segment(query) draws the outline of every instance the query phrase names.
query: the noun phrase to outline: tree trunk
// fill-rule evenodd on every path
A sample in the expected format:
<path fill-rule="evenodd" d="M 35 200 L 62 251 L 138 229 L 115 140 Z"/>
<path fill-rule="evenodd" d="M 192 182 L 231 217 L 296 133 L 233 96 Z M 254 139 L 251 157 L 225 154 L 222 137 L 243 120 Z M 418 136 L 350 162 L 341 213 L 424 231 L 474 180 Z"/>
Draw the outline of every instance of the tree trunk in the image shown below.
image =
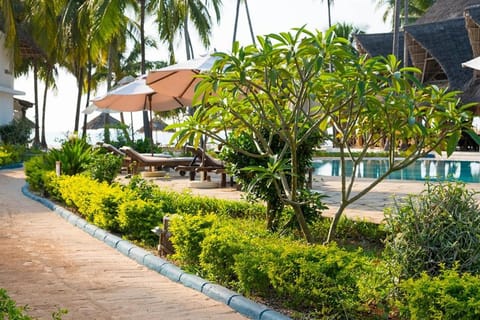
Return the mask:
<path fill-rule="evenodd" d="M 141 53 L 141 71 L 142 75 L 146 74 L 145 47 L 145 24 L 146 4 L 146 0 L 141 0 L 140 3 L 141 7 L 140 18 L 140 31 Z M 148 110 L 143 110 L 143 118 L 144 134 L 145 140 L 152 140 L 152 133 L 150 129 L 148 113 Z"/>
<path fill-rule="evenodd" d="M 77 80 L 78 90 L 77 95 L 76 112 L 75 116 L 74 133 L 78 135 L 79 127 L 80 110 L 81 106 L 81 100 L 83 88 L 83 70 L 81 67 L 77 75 Z"/>
<path fill-rule="evenodd" d="M 399 37 L 400 17 L 400 0 L 395 0 L 394 9 L 394 25 L 393 36 L 392 53 L 394 56 L 398 58 L 399 54 Z"/>
<path fill-rule="evenodd" d="M 47 148 L 48 146 L 47 147 L 45 128 L 46 109 L 47 101 L 47 96 L 50 80 L 50 74 L 51 70 L 48 70 L 47 76 L 45 82 L 45 87 L 43 97 L 42 119 L 41 138 L 41 144 L 42 148 Z"/>
<path fill-rule="evenodd" d="M 298 204 L 294 204 L 296 205 L 292 205 L 293 208 L 298 222 L 301 230 L 305 238 L 308 243 L 314 243 L 314 239 L 309 230 L 308 226 L 304 217 L 303 211 L 300 205 Z"/>
<path fill-rule="evenodd" d="M 334 239 L 334 238 L 336 234 L 336 229 L 342 215 L 345 209 L 345 208 L 342 203 L 339 208 L 335 214 L 331 223 L 327 237 L 327 238 L 325 241 L 325 243 L 330 243 L 331 240 Z"/>
<path fill-rule="evenodd" d="M 85 108 L 88 108 L 90 101 L 90 95 L 92 76 L 92 65 L 90 57 L 89 58 L 87 76 L 87 92 L 86 103 Z M 85 112 L 84 117 L 83 124 L 82 137 L 86 139 L 87 135 L 87 115 Z M 108 143 L 110 142 L 108 141 L 104 141 Z"/>
<path fill-rule="evenodd" d="M 39 118 L 38 97 L 38 73 L 37 62 L 35 61 L 33 66 L 34 90 L 34 96 L 35 116 L 35 130 L 34 135 L 33 146 L 36 147 L 40 146 L 40 142 L 39 123 Z"/>

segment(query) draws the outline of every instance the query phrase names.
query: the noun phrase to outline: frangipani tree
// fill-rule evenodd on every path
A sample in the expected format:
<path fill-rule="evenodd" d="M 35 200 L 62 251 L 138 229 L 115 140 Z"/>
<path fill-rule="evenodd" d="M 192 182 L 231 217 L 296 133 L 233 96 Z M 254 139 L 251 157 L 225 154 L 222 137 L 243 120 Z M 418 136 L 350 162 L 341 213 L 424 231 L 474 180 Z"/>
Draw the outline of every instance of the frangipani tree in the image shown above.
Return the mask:
<path fill-rule="evenodd" d="M 172 139 L 179 138 L 180 145 L 192 137 L 198 143 L 202 135 L 212 138 L 222 144 L 235 148 L 229 141 L 229 136 L 247 133 L 253 137 L 257 151 L 236 150 L 248 156 L 269 159 L 268 167 L 249 167 L 244 169 L 257 173 L 251 183 L 258 183 L 259 179 L 264 179 L 274 186 L 282 202 L 292 207 L 301 230 L 307 241 L 313 242 L 303 211 L 305 204 L 301 194 L 305 187 L 300 183 L 299 172 L 304 172 L 299 166 L 299 145 L 315 134 L 333 141 L 340 148 L 342 167 L 342 191 L 341 202 L 332 222 L 327 242 L 333 239 L 337 223 L 347 207 L 367 193 L 390 173 L 405 167 L 433 150 L 453 152 L 463 130 L 469 127 L 471 116 L 466 106 L 460 106 L 456 93 L 432 86 L 425 86 L 417 82 L 413 74 L 419 71 L 412 68 L 399 69 L 399 62 L 393 57 L 368 59 L 364 56 L 358 56 L 346 39 L 335 37 L 333 32 L 313 32 L 300 28 L 287 33 L 273 34 L 258 38 L 259 46 L 234 47 L 232 54 L 217 53 L 218 59 L 210 73 L 204 74 L 195 94 L 202 102 L 193 116 L 176 127 L 180 129 Z M 356 195 L 352 193 L 356 172 L 348 176 L 344 165 L 347 158 L 359 163 L 370 149 L 385 140 L 389 142 L 389 166 L 388 171 Z M 350 140 L 360 134 L 364 137 L 363 150 L 358 154 L 351 151 Z M 404 158 L 399 158 L 396 153 L 398 142 L 406 140 L 412 141 Z M 274 136 L 282 141 L 284 147 L 279 151 L 273 149 L 270 143 Z M 328 128 L 336 128 L 337 136 L 330 136 Z"/>

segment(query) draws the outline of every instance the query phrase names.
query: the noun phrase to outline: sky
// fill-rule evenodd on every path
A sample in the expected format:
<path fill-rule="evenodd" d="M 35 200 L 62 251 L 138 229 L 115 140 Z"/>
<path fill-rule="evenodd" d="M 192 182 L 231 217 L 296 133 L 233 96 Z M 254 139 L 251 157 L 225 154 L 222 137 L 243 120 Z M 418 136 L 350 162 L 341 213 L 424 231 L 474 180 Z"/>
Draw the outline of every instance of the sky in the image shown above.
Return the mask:
<path fill-rule="evenodd" d="M 259 35 L 283 32 L 305 25 L 308 30 L 324 30 L 328 29 L 327 0 L 250 0 L 248 3 L 254 34 Z M 76 85 L 74 77 L 61 70 L 57 79 L 57 90 L 49 92 L 47 99 L 46 124 L 46 132 L 72 132 L 74 126 L 76 102 Z M 334 0 L 331 8 L 332 22 L 344 22 L 352 24 L 369 33 L 387 32 L 391 30 L 391 22 L 383 23 L 384 7 L 378 9 L 377 0 Z M 206 49 L 201 46 L 193 34 L 194 50 L 196 56 L 215 50 L 228 52 L 232 44 L 236 5 L 237 0 L 223 0 L 223 12 L 220 25 L 215 25 L 212 34 L 210 49 Z M 237 35 L 237 39 L 243 47 L 252 43 L 245 8 L 242 4 L 240 12 Z M 17 97 L 33 102 L 33 75 L 16 79 L 14 86 L 16 90 L 23 91 L 27 94 Z M 167 51 L 159 45 L 159 49 L 147 51 L 147 60 L 167 60 Z M 186 60 L 185 50 L 180 40 L 176 52 L 178 62 Z M 132 115 L 134 120 L 134 128 L 138 129 L 143 125 L 141 121 L 141 112 L 137 112 Z M 97 92 L 93 92 L 93 97 L 105 94 L 105 88 L 99 88 Z M 33 120 L 35 115 L 32 107 L 27 113 L 27 117 Z M 155 38 L 154 30 L 150 25 L 147 32 Z M 99 114 L 95 113 L 89 116 L 88 121 Z M 43 86 L 40 84 L 39 92 L 43 95 Z M 84 98 L 81 106 L 85 106 Z M 125 117 L 130 120 L 130 115 Z M 39 101 L 40 107 L 43 101 Z M 119 118 L 115 113 L 114 117 Z"/>

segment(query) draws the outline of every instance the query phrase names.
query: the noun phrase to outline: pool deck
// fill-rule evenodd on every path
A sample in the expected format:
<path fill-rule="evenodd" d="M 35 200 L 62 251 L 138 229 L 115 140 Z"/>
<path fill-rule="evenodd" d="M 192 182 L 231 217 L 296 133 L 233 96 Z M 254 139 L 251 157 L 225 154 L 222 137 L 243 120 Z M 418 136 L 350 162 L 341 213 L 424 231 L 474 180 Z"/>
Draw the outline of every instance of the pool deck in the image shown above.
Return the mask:
<path fill-rule="evenodd" d="M 361 219 L 379 223 L 384 219 L 383 209 L 392 204 L 394 197 L 400 198 L 410 194 L 418 194 L 425 188 L 425 183 L 421 181 L 399 180 L 384 180 L 363 197 L 352 204 L 345 210 L 346 217 Z M 194 187 L 186 177 L 180 177 L 176 172 L 170 171 L 166 177 L 150 179 L 163 188 L 178 191 L 190 191 L 194 194 L 229 199 L 242 199 L 243 193 L 232 187 L 203 189 Z M 338 208 L 341 197 L 341 179 L 337 177 L 314 176 L 313 183 L 313 189 L 323 193 L 328 196 L 324 200 L 328 207 L 324 214 L 329 216 L 334 215 Z M 480 153 L 476 152 L 456 152 L 447 160 L 459 160 L 480 161 Z M 358 178 L 352 189 L 352 196 L 365 188 L 375 180 L 372 179 Z M 479 183 L 470 183 L 466 184 L 467 188 L 476 191 L 480 192 L 480 180 Z M 212 181 L 218 181 L 218 175 L 211 174 Z M 437 155 L 435 159 L 448 159 L 445 155 L 441 156 Z M 477 199 L 480 201 L 480 194 Z"/>

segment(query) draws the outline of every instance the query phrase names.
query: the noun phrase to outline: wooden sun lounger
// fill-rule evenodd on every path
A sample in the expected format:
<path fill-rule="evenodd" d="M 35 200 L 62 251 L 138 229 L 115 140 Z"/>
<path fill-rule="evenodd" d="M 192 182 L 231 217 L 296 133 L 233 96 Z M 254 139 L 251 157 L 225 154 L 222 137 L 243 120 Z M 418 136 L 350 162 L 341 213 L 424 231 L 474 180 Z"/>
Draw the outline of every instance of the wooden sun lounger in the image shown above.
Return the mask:
<path fill-rule="evenodd" d="M 125 152 L 126 156 L 131 159 L 131 165 L 133 173 L 137 172 L 139 168 L 143 167 L 158 168 L 162 169 L 165 168 L 175 168 L 178 166 L 190 166 L 194 165 L 195 161 L 195 157 L 164 157 L 150 156 L 144 155 L 140 153 L 129 147 L 122 147 L 121 151 Z"/>
<path fill-rule="evenodd" d="M 122 164 L 122 168 L 124 168 L 128 171 L 127 172 L 129 171 L 129 167 L 131 163 L 131 158 L 126 155 L 123 151 L 110 144 L 106 143 L 99 143 L 98 145 L 105 149 L 112 154 L 116 155 L 117 156 L 122 157 L 123 162 Z"/>
<path fill-rule="evenodd" d="M 195 158 L 199 160 L 199 164 L 189 165 L 180 165 L 174 168 L 177 171 L 181 171 L 190 172 L 190 180 L 194 180 L 197 172 L 202 172 L 202 180 L 208 180 L 208 172 L 213 172 L 221 175 L 220 187 L 226 187 L 226 174 L 225 167 L 222 161 L 214 158 L 209 155 L 201 148 L 197 148 L 187 145 L 185 149 L 193 154 Z"/>

